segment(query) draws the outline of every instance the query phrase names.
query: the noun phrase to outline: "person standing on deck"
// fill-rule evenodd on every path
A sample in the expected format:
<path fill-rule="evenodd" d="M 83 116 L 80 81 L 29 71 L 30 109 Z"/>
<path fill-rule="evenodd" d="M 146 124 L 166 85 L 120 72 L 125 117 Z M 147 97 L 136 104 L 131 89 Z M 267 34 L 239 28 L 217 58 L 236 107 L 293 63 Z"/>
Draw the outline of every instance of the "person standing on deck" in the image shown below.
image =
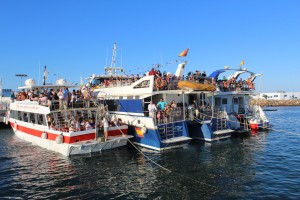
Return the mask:
<path fill-rule="evenodd" d="M 162 100 L 164 99 L 162 98 L 161 98 L 157 105 L 158 110 L 162 110 L 163 111 L 164 110 L 166 105 L 168 104 Z"/>
<path fill-rule="evenodd" d="M 155 119 L 155 114 L 157 110 L 156 105 L 155 107 L 155 103 L 154 105 L 152 101 L 151 100 L 149 106 L 148 104 L 149 117 L 150 117 L 154 119 Z"/>
<path fill-rule="evenodd" d="M 69 93 L 67 89 L 68 88 L 64 88 L 62 92 L 63 94 L 63 107 L 66 111 L 68 107 Z"/>
<path fill-rule="evenodd" d="M 59 109 L 62 110 L 63 108 L 63 93 L 61 88 L 57 94 L 59 101 Z"/>
<path fill-rule="evenodd" d="M 105 140 L 106 142 L 108 138 L 108 131 L 109 125 L 107 120 L 106 117 L 103 117 L 102 121 L 104 130 L 104 134 Z"/>
<path fill-rule="evenodd" d="M 48 93 L 47 94 L 47 104 L 50 109 L 52 103 L 53 97 L 53 89 L 50 89 Z"/>

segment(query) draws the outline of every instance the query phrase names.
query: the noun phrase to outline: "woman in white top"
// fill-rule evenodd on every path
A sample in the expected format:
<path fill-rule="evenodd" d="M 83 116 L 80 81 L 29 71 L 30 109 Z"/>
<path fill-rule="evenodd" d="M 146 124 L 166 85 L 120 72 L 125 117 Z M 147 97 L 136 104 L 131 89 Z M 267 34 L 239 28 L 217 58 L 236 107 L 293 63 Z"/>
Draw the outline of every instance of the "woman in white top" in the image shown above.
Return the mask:
<path fill-rule="evenodd" d="M 73 124 L 71 124 L 71 126 L 69 128 L 69 133 L 72 133 L 76 131 Z"/>
<path fill-rule="evenodd" d="M 85 124 L 85 129 L 88 130 L 92 129 L 92 127 L 89 122 L 90 121 L 86 121 Z"/>
<path fill-rule="evenodd" d="M 62 89 L 60 89 L 60 90 L 57 94 L 57 95 L 59 99 L 59 109 L 62 110 L 63 108 L 63 96 Z"/>
<path fill-rule="evenodd" d="M 157 110 L 156 105 L 152 103 L 154 102 L 150 101 L 150 104 L 148 106 L 149 116 L 153 118 L 155 118 L 155 113 Z"/>

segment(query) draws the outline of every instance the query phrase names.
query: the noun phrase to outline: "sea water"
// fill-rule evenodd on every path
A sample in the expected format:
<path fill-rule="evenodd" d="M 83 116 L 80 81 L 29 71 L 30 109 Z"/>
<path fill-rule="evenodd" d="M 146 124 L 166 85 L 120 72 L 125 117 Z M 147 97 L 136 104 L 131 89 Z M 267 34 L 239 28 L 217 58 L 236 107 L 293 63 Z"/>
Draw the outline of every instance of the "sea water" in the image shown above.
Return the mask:
<path fill-rule="evenodd" d="M 30 144 L 17 138 L 11 128 L 0 128 L 0 199 L 6 199 L 112 199 L 300 199 L 300 107 L 277 107 L 277 111 L 265 112 L 272 126 L 272 130 L 245 135 L 209 144 L 202 142 L 191 142 L 188 147 L 159 153 L 146 150 L 140 152 L 130 145 L 96 154 L 85 156 L 67 158 L 59 154 Z"/>

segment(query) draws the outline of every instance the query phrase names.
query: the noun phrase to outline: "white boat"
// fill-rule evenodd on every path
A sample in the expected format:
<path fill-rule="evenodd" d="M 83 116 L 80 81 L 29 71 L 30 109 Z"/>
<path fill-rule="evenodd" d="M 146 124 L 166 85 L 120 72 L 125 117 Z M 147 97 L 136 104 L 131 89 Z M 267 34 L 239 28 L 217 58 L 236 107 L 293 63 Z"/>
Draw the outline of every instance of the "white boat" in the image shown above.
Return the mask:
<path fill-rule="evenodd" d="M 263 129 L 268 129 L 270 126 L 269 121 L 266 116 L 262 108 L 258 105 L 251 105 L 250 101 L 251 101 L 253 95 L 256 93 L 254 81 L 257 77 L 262 75 L 247 70 L 246 68 L 242 69 L 234 69 L 224 68 L 226 69 L 216 70 L 209 76 L 217 80 L 218 80 L 216 85 L 217 89 L 214 93 L 209 99 L 214 102 L 215 108 L 218 113 L 222 113 L 228 120 L 229 127 L 236 131 L 245 131 Z M 226 78 L 226 80 L 222 80 L 219 75 L 228 71 L 231 75 Z M 240 78 L 240 80 L 238 80 L 241 75 L 247 75 L 244 79 Z"/>
<path fill-rule="evenodd" d="M 95 101 L 87 100 L 84 102 L 78 99 L 78 100 L 69 103 L 67 99 L 63 100 L 47 100 L 43 97 L 39 98 L 32 95 L 31 99 L 16 100 L 10 104 L 10 109 L 9 122 L 14 131 L 16 136 L 21 139 L 30 142 L 35 145 L 60 153 L 66 156 L 91 153 L 115 148 L 126 145 L 128 140 L 131 136 L 127 135 L 128 126 L 120 123 L 108 128 L 108 136 L 106 140 L 102 139 L 99 126 L 100 122 L 100 117 L 106 117 L 110 120 L 107 115 L 107 109 Z M 48 85 L 36 86 L 33 79 L 28 79 L 26 86 L 18 88 L 33 93 L 52 90 L 59 90 L 63 88 L 73 88 L 76 86 L 69 85 L 63 80 L 59 80 L 57 85 Z M 94 119 L 94 125 L 93 125 L 85 120 Z M 85 121 L 86 124 L 82 124 L 80 120 Z"/>
<path fill-rule="evenodd" d="M 161 150 L 179 147 L 186 145 L 192 138 L 201 139 L 209 142 L 230 137 L 234 130 L 229 127 L 228 118 L 223 115 L 214 115 L 215 111 L 214 108 L 216 104 L 208 99 L 215 95 L 216 86 L 213 78 L 204 77 L 200 77 L 196 80 L 183 80 L 184 71 L 186 64 L 185 62 L 179 64 L 173 78 L 169 79 L 168 74 L 164 77 L 159 77 L 150 72 L 146 76 L 140 77 L 131 77 L 119 72 L 125 71 L 120 67 L 115 67 L 113 61 L 111 66 L 105 68 L 106 74 L 102 75 L 94 75 L 89 77 L 89 81 L 86 85 L 86 89 L 92 90 L 99 100 L 103 100 L 103 103 L 108 106 L 111 115 L 113 119 L 120 119 L 128 125 L 128 134 L 133 135 L 133 142 L 141 146 L 156 150 Z M 168 105 L 174 100 L 177 104 L 176 108 L 172 110 L 168 116 L 164 115 L 162 118 L 152 117 L 149 115 L 148 106 L 151 100 L 156 105 L 162 98 Z M 203 104 L 206 102 L 212 112 L 205 118 L 199 118 L 199 115 L 194 113 L 195 109 L 191 108 L 193 100 Z M 116 44 L 113 49 L 116 51 Z"/>

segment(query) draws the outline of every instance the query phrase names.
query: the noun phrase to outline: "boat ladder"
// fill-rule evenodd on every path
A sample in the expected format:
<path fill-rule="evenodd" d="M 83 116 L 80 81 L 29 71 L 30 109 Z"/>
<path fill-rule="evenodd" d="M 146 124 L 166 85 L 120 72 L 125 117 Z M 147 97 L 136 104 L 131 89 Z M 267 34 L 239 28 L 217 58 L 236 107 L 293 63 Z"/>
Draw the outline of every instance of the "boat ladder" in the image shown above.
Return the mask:
<path fill-rule="evenodd" d="M 164 124 L 158 127 L 158 130 L 162 140 L 167 139 L 174 138 L 176 134 L 176 133 L 179 129 L 176 127 L 175 126 L 176 123 L 167 123 L 169 124 Z"/>

